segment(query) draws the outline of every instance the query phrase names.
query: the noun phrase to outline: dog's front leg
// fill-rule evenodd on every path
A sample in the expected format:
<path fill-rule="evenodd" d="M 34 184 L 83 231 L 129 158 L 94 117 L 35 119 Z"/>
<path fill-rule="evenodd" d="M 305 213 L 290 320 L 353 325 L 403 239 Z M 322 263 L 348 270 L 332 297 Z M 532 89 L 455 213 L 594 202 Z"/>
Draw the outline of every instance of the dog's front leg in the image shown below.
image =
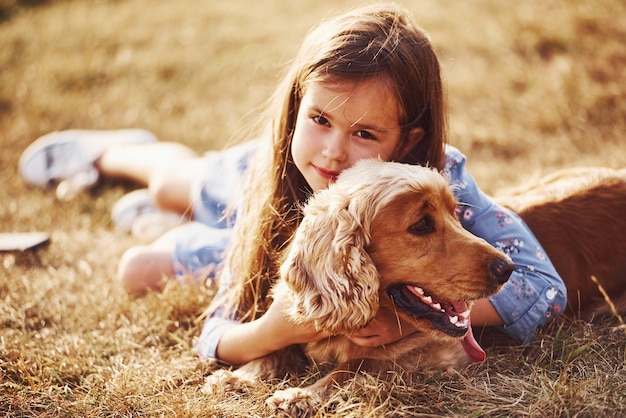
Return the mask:
<path fill-rule="evenodd" d="M 220 369 L 208 376 L 202 390 L 205 393 L 213 394 L 219 391 L 240 392 L 244 392 L 261 381 L 278 377 L 282 377 L 291 372 L 296 373 L 303 371 L 308 363 L 306 356 L 304 355 L 301 347 L 297 346 L 291 346 L 281 350 L 270 354 L 264 357 L 249 362 L 234 370 L 226 369 Z"/>
<path fill-rule="evenodd" d="M 290 388 L 283 390 L 278 390 L 266 401 L 266 405 L 275 411 L 280 411 L 292 417 L 307 417 L 314 416 L 321 406 L 324 400 L 329 399 L 338 387 L 343 387 L 347 381 L 353 378 L 358 374 L 362 372 L 374 372 L 379 373 L 384 362 L 368 359 L 357 359 L 343 363 L 333 370 L 328 374 L 311 385 L 303 388 Z"/>
<path fill-rule="evenodd" d="M 222 392 L 245 392 L 259 381 L 263 370 L 267 369 L 274 363 L 273 359 L 267 358 L 270 356 L 255 360 L 248 363 L 237 369 L 218 369 L 207 377 L 201 392 L 212 395 Z"/>

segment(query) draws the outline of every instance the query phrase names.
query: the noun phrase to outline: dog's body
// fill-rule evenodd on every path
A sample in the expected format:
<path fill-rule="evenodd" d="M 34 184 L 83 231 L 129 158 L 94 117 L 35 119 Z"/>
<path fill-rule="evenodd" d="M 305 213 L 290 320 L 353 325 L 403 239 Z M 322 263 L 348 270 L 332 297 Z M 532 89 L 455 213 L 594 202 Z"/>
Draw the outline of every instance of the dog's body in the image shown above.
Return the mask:
<path fill-rule="evenodd" d="M 207 378 L 206 391 L 221 385 L 238 388 L 255 380 L 276 377 L 303 370 L 309 360 L 320 363 L 334 361 L 339 367 L 309 387 L 277 391 L 268 401 L 268 405 L 294 416 L 308 416 L 324 396 L 360 370 L 377 375 L 393 370 L 460 367 L 472 360 L 481 360 L 484 354 L 472 336 L 468 306 L 472 301 L 496 293 L 514 269 L 511 260 L 486 242 L 463 229 L 455 215 L 456 202 L 445 181 L 438 173 L 426 168 L 370 160 L 360 162 L 342 174 L 339 181 L 328 189 L 315 195 L 305 207 L 303 220 L 281 266 L 281 277 L 272 291 L 272 297 L 291 301 L 288 314 L 294 322 L 314 324 L 317 329 L 336 336 L 319 342 L 291 347 L 245 365 L 233 372 L 221 370 Z M 520 212 L 537 236 L 568 284 L 572 311 L 584 311 L 593 298 L 586 297 L 598 289 L 580 279 L 581 274 L 595 273 L 612 295 L 625 290 L 626 217 L 622 216 L 626 201 L 626 180 L 623 171 L 586 172 L 568 192 L 562 191 L 565 180 L 556 178 L 525 193 L 502 200 L 506 205 Z M 367 325 L 376 314 L 385 310 L 393 312 L 405 337 L 390 345 L 372 348 L 359 347 L 345 337 Z M 593 231 L 595 226 L 605 230 L 611 218 L 617 230 L 605 249 L 600 243 L 582 247 L 577 244 Z M 593 211 L 601 206 L 599 220 L 583 212 L 584 222 L 580 221 L 580 210 Z M 612 244 L 617 246 L 615 257 L 606 253 Z M 570 268 L 580 256 L 585 260 Z M 570 232 L 580 224 L 583 230 Z M 581 180 L 596 175 L 596 180 Z M 595 197 L 603 201 L 591 204 Z"/>
<path fill-rule="evenodd" d="M 566 285 L 568 293 L 568 306 L 565 314 L 574 318 L 590 319 L 594 315 L 609 312 L 610 306 L 591 277 L 595 277 L 617 307 L 626 307 L 626 169 L 616 170 L 605 168 L 577 168 L 557 172 L 543 179 L 533 186 L 506 198 L 498 199 L 500 203 L 518 213 L 533 232 L 544 248 Z"/>

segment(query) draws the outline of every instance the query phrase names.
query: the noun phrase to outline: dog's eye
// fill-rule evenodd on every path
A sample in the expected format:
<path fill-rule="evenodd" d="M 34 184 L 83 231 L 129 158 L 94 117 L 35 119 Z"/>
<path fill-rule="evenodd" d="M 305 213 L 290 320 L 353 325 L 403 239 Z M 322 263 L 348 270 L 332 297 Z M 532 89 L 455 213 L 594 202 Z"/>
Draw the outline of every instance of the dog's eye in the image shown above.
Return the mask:
<path fill-rule="evenodd" d="M 409 227 L 408 231 L 415 235 L 423 235 L 428 234 L 434 231 L 434 223 L 431 217 L 426 216 L 414 224 Z"/>

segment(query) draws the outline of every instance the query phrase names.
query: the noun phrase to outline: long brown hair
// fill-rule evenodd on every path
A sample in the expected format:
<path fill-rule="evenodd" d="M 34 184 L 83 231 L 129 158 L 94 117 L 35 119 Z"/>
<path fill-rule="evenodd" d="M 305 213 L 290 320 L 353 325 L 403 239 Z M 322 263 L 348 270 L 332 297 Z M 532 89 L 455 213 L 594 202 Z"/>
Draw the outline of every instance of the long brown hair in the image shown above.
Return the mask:
<path fill-rule="evenodd" d="M 311 190 L 291 159 L 291 144 L 298 111 L 307 83 L 335 80 L 360 81 L 376 77 L 384 77 L 395 93 L 400 109 L 401 144 L 405 141 L 410 131 L 418 127 L 424 130 L 424 138 L 406 154 L 397 159 L 401 162 L 443 168 L 446 137 L 446 114 L 442 79 L 438 60 L 427 34 L 415 25 L 407 12 L 396 5 L 377 5 L 356 9 L 325 21 L 310 31 L 288 71 L 275 92 L 268 107 L 270 124 L 266 133 L 272 141 L 265 141 L 254 159 L 250 179 L 238 217 L 233 246 L 229 252 L 225 268 L 234 281 L 229 300 L 243 321 L 253 320 L 263 314 L 269 305 L 268 290 L 277 276 L 279 255 L 300 223 L 302 206 Z"/>

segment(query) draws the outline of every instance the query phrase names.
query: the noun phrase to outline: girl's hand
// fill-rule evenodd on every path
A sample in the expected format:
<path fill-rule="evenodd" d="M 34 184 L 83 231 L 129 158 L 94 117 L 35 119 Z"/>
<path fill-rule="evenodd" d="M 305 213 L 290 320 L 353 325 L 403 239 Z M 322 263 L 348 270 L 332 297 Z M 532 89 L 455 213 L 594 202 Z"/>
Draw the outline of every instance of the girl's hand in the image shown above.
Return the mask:
<path fill-rule="evenodd" d="M 412 329 L 408 323 L 404 323 L 393 311 L 382 308 L 372 321 L 364 328 L 353 334 L 347 336 L 352 342 L 360 346 L 367 347 L 377 347 L 383 345 L 392 343 L 397 341 L 410 333 L 409 329 Z"/>

